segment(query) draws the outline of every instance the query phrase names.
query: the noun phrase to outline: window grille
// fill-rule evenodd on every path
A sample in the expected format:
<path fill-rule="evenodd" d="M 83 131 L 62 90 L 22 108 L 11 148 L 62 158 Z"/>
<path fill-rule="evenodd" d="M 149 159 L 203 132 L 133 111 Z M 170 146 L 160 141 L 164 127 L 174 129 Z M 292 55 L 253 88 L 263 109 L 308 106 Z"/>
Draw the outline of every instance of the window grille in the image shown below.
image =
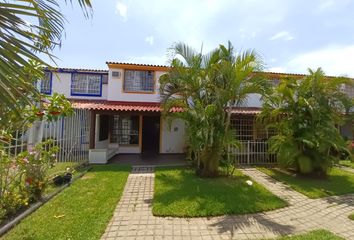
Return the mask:
<path fill-rule="evenodd" d="M 244 117 L 231 119 L 231 125 L 236 132 L 236 139 L 241 140 L 253 140 L 253 136 L 254 136 L 253 132 L 254 122 L 254 117 L 252 116 L 246 116 Z"/>
<path fill-rule="evenodd" d="M 116 143 L 124 145 L 135 144 L 139 144 L 139 116 L 124 116 L 114 115 L 113 117 L 112 132 L 111 130 L 110 142 L 112 143 Z"/>
<path fill-rule="evenodd" d="M 153 71 L 142 71 L 130 70 L 126 70 L 124 76 L 124 91 L 129 92 L 154 92 L 154 75 Z"/>
<path fill-rule="evenodd" d="M 51 82 L 52 73 L 50 72 L 44 72 L 44 80 L 43 78 L 40 82 L 40 92 L 44 94 L 51 94 L 52 80 Z"/>
<path fill-rule="evenodd" d="M 102 79 L 102 75 L 98 74 L 81 74 L 75 73 L 72 75 L 72 79 L 71 90 L 72 95 L 82 95 L 99 96 L 101 95 Z"/>

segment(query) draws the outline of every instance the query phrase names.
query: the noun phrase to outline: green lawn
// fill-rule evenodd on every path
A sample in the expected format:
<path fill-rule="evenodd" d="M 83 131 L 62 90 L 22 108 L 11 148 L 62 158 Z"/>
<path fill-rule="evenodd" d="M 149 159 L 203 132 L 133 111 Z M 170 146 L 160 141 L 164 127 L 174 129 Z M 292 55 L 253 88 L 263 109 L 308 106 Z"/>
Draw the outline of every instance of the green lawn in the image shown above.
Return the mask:
<path fill-rule="evenodd" d="M 337 168 L 333 168 L 329 174 L 328 179 L 317 179 L 309 178 L 298 176 L 293 176 L 279 171 L 275 169 L 258 168 L 263 172 L 267 174 L 277 180 L 285 183 L 295 190 L 302 193 L 310 198 L 318 198 L 330 196 L 335 195 L 340 195 L 348 193 L 354 193 L 354 174 Z"/>
<path fill-rule="evenodd" d="M 69 166 L 70 169 L 74 169 L 80 165 L 80 163 L 74 162 L 61 162 L 59 163 L 55 163 L 54 167 L 49 169 L 48 170 L 48 176 L 64 173 Z"/>
<path fill-rule="evenodd" d="M 354 213 L 350 215 L 349 214 L 349 219 L 354 220 Z"/>
<path fill-rule="evenodd" d="M 90 171 L 36 211 L 8 233 L 4 236 L 4 240 L 24 240 L 75 239 L 99 239 L 103 233 L 110 219 L 123 191 L 125 183 L 131 167 L 119 165 L 106 165 L 104 166 L 95 166 Z"/>
<path fill-rule="evenodd" d="M 59 162 L 61 163 L 56 163 L 54 167 L 49 169 L 48 170 L 47 174 L 49 178 L 51 178 L 58 174 L 62 174 L 65 173 L 67 168 L 70 168 L 73 174 L 73 177 L 75 177 L 75 175 L 79 174 L 88 169 L 80 165 L 80 163 L 74 162 Z M 48 195 L 52 193 L 59 188 L 56 186 L 50 182 L 49 183 L 45 190 L 44 195 Z"/>
<path fill-rule="evenodd" d="M 252 186 L 247 185 L 246 180 L 250 179 L 243 175 L 238 170 L 233 178 L 228 178 L 204 179 L 197 177 L 192 169 L 184 168 L 166 168 L 158 168 L 155 173 L 155 184 L 153 204 L 153 214 L 159 216 L 191 217 L 214 216 L 228 214 L 241 214 L 258 212 L 270 210 L 287 206 L 287 203 L 274 195 L 258 184 L 254 182 Z"/>
<path fill-rule="evenodd" d="M 316 230 L 308 233 L 299 235 L 291 236 L 287 236 L 276 239 L 278 240 L 342 240 L 344 239 L 326 230 Z"/>
<path fill-rule="evenodd" d="M 344 166 L 354 168 L 354 162 L 353 162 L 349 160 L 343 160 L 339 161 L 339 164 Z"/>

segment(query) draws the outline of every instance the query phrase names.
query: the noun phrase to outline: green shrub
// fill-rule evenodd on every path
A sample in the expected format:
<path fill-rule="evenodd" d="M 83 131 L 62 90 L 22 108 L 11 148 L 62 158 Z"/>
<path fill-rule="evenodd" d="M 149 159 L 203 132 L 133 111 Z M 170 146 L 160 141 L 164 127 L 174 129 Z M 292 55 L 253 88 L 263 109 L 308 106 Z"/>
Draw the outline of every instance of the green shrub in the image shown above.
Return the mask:
<path fill-rule="evenodd" d="M 310 157 L 304 155 L 300 155 L 297 159 L 298 164 L 300 172 L 304 174 L 308 174 L 312 172 L 313 170 L 313 165 L 312 161 Z"/>
<path fill-rule="evenodd" d="M 16 213 L 21 209 L 26 207 L 29 203 L 37 201 L 41 198 L 44 191 L 47 185 L 48 180 L 47 177 L 47 169 L 53 165 L 58 148 L 53 145 L 53 140 L 48 140 L 35 146 L 35 148 L 31 151 L 25 151 L 21 153 L 15 158 L 9 156 L 7 151 L 2 147 L 0 145 L 0 222 L 10 216 Z"/>

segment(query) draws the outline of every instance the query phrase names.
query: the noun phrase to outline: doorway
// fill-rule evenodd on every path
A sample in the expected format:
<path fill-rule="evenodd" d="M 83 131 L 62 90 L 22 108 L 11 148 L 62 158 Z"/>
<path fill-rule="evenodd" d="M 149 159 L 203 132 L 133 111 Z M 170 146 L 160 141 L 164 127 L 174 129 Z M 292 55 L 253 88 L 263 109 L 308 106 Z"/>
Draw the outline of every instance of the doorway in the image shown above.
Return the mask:
<path fill-rule="evenodd" d="M 143 116 L 142 138 L 142 153 L 145 155 L 156 155 L 159 153 L 160 139 L 160 116 Z"/>

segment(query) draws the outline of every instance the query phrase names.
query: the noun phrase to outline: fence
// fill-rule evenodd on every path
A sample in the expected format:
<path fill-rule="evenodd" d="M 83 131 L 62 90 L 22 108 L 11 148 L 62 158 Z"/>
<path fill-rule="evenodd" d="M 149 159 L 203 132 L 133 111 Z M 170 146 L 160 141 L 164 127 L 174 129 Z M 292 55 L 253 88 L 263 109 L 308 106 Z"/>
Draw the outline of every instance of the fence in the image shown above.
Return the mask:
<path fill-rule="evenodd" d="M 58 162 L 84 162 L 88 161 L 89 145 L 89 135 L 90 119 L 89 112 L 86 110 L 76 109 L 74 115 L 67 117 L 60 117 L 58 120 L 49 122 L 44 121 L 38 122 L 32 127 L 29 129 L 22 129 L 15 132 L 12 139 L 5 145 L 5 149 L 11 156 L 17 156 L 19 153 L 28 149 L 36 143 L 50 139 L 53 140 L 53 145 L 58 146 L 59 150 L 56 157 Z"/>
<path fill-rule="evenodd" d="M 239 148 L 234 148 L 230 149 L 231 155 L 234 159 L 235 163 L 239 165 L 255 165 L 272 164 L 276 164 L 276 157 L 274 154 L 270 154 L 268 151 L 268 143 L 265 141 L 240 141 L 241 143 L 241 147 Z"/>

